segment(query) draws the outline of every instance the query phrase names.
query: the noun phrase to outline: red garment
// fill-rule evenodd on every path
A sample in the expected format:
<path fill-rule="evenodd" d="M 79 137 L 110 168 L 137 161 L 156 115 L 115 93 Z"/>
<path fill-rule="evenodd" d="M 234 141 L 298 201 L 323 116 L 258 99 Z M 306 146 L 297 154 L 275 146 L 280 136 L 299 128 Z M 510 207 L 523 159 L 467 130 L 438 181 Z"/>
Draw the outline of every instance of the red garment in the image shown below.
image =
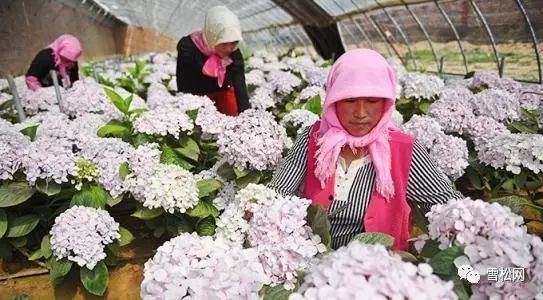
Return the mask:
<path fill-rule="evenodd" d="M 238 109 L 237 100 L 234 89 L 235 88 L 231 87 L 226 89 L 222 89 L 218 91 L 207 94 L 208 97 L 213 101 L 214 101 L 215 105 L 220 112 L 227 115 L 232 116 L 238 116 Z"/>
<path fill-rule="evenodd" d="M 406 200 L 406 194 L 413 149 L 414 138 L 398 131 L 391 131 L 389 137 L 391 152 L 391 174 L 395 191 L 394 197 L 387 201 L 375 190 L 372 193 L 368 207 L 362 224 L 365 232 L 381 232 L 390 235 L 394 238 L 393 250 L 407 250 L 411 226 L 411 209 Z M 312 127 L 308 143 L 307 158 L 307 173 L 305 177 L 304 192 L 304 197 L 312 200 L 313 204 L 329 209 L 334 196 L 334 182 L 335 176 L 331 176 L 327 181 L 324 189 L 321 189 L 320 182 L 315 175 L 317 143 L 317 136 L 320 126 L 320 122 L 318 122 Z"/>

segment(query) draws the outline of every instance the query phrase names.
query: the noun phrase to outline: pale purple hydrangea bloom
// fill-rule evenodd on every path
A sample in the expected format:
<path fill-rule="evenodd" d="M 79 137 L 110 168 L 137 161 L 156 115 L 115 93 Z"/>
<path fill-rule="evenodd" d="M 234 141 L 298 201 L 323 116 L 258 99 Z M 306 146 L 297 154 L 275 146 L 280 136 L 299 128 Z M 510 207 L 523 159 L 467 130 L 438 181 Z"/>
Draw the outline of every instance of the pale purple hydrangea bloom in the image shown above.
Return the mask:
<path fill-rule="evenodd" d="M 500 79 L 498 72 L 488 71 L 480 71 L 475 73 L 468 86 L 473 89 L 483 89 L 487 88 L 492 89 L 500 89 L 505 90 L 511 93 L 517 93 L 522 87 L 520 83 L 510 78 L 505 77 Z"/>
<path fill-rule="evenodd" d="M 517 133 L 515 134 L 501 134 L 484 144 L 479 145 L 478 157 L 481 162 L 489 165 L 497 169 L 505 169 L 515 174 L 520 174 L 523 167 L 537 174 L 543 170 L 543 136 L 536 134 L 529 134 Z"/>
<path fill-rule="evenodd" d="M 69 176 L 77 175 L 76 162 L 78 158 L 72 151 L 72 142 L 66 140 L 51 138 L 41 138 L 30 144 L 28 151 L 28 156 L 23 158 L 24 171 L 28 182 L 33 185 L 37 179 L 43 179 L 47 181 L 53 181 L 59 184 L 69 181 Z"/>
<path fill-rule="evenodd" d="M 295 109 L 290 112 L 284 116 L 280 123 L 283 126 L 292 126 L 298 128 L 298 133 L 302 128 L 313 125 L 314 123 L 320 119 L 320 117 L 312 112 L 305 109 Z"/>
<path fill-rule="evenodd" d="M 263 58 L 254 56 L 252 57 L 251 57 L 247 60 L 247 64 L 248 68 L 253 69 L 263 70 L 265 63 Z"/>
<path fill-rule="evenodd" d="M 271 107 L 275 107 L 276 101 L 273 95 L 273 90 L 272 90 L 267 87 L 258 87 L 254 92 L 250 99 L 249 100 L 250 103 L 252 108 L 265 110 Z"/>
<path fill-rule="evenodd" d="M 302 83 L 301 79 L 295 75 L 289 72 L 274 70 L 268 73 L 267 78 L 268 83 L 271 84 L 273 90 L 279 94 L 286 95 L 290 93 L 298 86 Z"/>
<path fill-rule="evenodd" d="M 265 79 L 265 75 L 263 71 L 258 69 L 255 69 L 245 74 L 246 82 L 247 85 L 251 85 L 260 86 L 264 84 L 265 84 L 266 80 Z"/>
<path fill-rule="evenodd" d="M 286 133 L 285 129 L 277 123 L 271 113 L 265 111 L 252 109 L 245 111 L 231 121 L 227 123 L 224 129 L 218 138 L 217 144 L 219 148 L 219 152 L 227 162 L 236 167 L 260 170 L 264 170 L 274 167 L 282 157 L 283 145 L 285 139 Z"/>
<path fill-rule="evenodd" d="M 454 285 L 452 281 L 444 281 L 434 274 L 431 266 L 425 263 L 417 265 L 402 261 L 399 256 L 390 254 L 383 245 L 367 245 L 357 241 L 353 241 L 348 245 L 337 250 L 326 256 L 317 264 L 309 272 L 299 290 L 290 296 L 291 300 L 316 299 L 377 299 L 382 300 L 391 299 L 458 299 L 453 290 Z"/>
<path fill-rule="evenodd" d="M 314 97 L 316 96 L 320 96 L 321 98 L 321 102 L 324 103 L 325 97 L 325 93 L 324 89 L 320 86 L 311 85 L 303 89 L 298 96 L 297 99 L 298 102 L 302 100 L 309 100 Z"/>
<path fill-rule="evenodd" d="M 107 211 L 89 207 L 77 206 L 73 206 L 58 216 L 50 232 L 51 236 L 51 248 L 56 259 L 60 259 L 65 258 L 76 263 L 81 267 L 85 266 L 91 271 L 97 263 L 106 258 L 104 247 L 109 244 L 120 238 L 119 229 L 119 224 L 111 217 Z"/>
<path fill-rule="evenodd" d="M 28 149 L 31 143 L 29 138 L 11 127 L 0 127 L 0 180 L 9 180 L 13 179 L 13 176 L 22 165 L 25 157 L 28 155 Z"/>
<path fill-rule="evenodd" d="M 458 179 L 464 174 L 465 170 L 469 165 L 468 160 L 469 155 L 466 141 L 458 137 L 444 134 L 436 138 L 432 147 L 429 152 L 430 156 L 436 164 L 439 169 L 450 178 L 454 180 Z"/>
<path fill-rule="evenodd" d="M 418 72 L 411 72 L 402 77 L 402 97 L 405 98 L 426 99 L 430 100 L 436 98 L 444 87 L 444 81 L 440 78 L 434 75 L 420 73 Z"/>
<path fill-rule="evenodd" d="M 141 285 L 141 297 L 146 300 L 157 299 L 244 299 L 259 300 L 258 292 L 269 280 L 259 262 L 256 249 L 245 249 L 227 242 L 219 238 L 214 238 L 206 236 L 202 237 L 195 234 L 184 233 L 167 242 L 157 249 L 155 256 L 145 263 L 144 279 Z"/>
<path fill-rule="evenodd" d="M 201 96 L 189 94 L 179 93 L 175 97 L 177 102 L 176 107 L 184 111 L 188 111 L 195 110 L 203 108 L 214 108 L 215 106 L 211 99 L 206 96 Z"/>
<path fill-rule="evenodd" d="M 70 89 L 66 90 L 62 99 L 63 103 L 62 111 L 71 116 L 79 116 L 88 113 L 102 113 L 108 110 L 113 105 L 103 89 L 93 78 L 88 77 L 81 80 L 76 81 Z"/>
<path fill-rule="evenodd" d="M 453 132 L 463 134 L 468 128 L 472 119 L 475 118 L 472 105 L 474 96 L 470 90 L 464 87 L 455 87 L 451 88 L 445 88 L 441 93 L 439 99 L 431 105 L 429 115 L 435 118 L 443 127 L 446 132 Z"/>
<path fill-rule="evenodd" d="M 133 122 L 135 132 L 140 133 L 145 133 L 151 135 L 155 135 L 164 136 L 171 135 L 177 139 L 182 132 L 191 133 L 195 125 L 186 113 L 182 110 L 169 107 L 159 107 L 145 112 Z"/>
<path fill-rule="evenodd" d="M 395 109 L 392 114 L 391 119 L 391 120 L 397 127 L 401 127 L 404 123 L 404 118 L 402 114 L 398 111 Z"/>
<path fill-rule="evenodd" d="M 307 81 L 309 85 L 319 86 L 323 88 L 324 88 L 327 82 L 328 75 L 330 68 L 316 67 L 312 67 L 314 68 L 306 68 L 306 69 L 303 75 L 305 80 Z"/>
<path fill-rule="evenodd" d="M 426 116 L 414 115 L 409 121 L 403 124 L 402 129 L 408 133 L 414 136 L 419 144 L 428 149 L 429 149 L 433 146 L 435 139 L 443 135 L 443 130 L 439 123 L 438 123 L 436 119 Z"/>
<path fill-rule="evenodd" d="M 482 116 L 478 116 L 471 119 L 466 130 L 467 133 L 469 134 L 475 145 L 476 150 L 479 151 L 481 147 L 485 145 L 498 136 L 504 134 L 510 134 L 510 132 L 504 124 L 490 117 Z"/>
<path fill-rule="evenodd" d="M 178 90 L 177 81 L 176 76 L 172 76 L 169 82 L 167 87 L 169 91 L 177 92 Z"/>
<path fill-rule="evenodd" d="M 161 107 L 175 107 L 178 101 L 178 99 L 170 94 L 166 88 L 161 84 L 154 83 L 149 86 L 147 94 L 147 104 L 151 109 L 155 109 Z"/>
<path fill-rule="evenodd" d="M 24 94 L 20 94 L 21 96 L 21 104 L 26 113 L 31 115 L 36 114 L 41 111 L 48 111 L 54 109 L 55 106 L 58 110 L 58 104 L 54 87 L 51 86 L 38 89 L 35 91 L 27 90 Z M 64 94 L 64 89 L 60 89 L 62 97 Z"/>
<path fill-rule="evenodd" d="M 476 114 L 493 118 L 501 122 L 509 122 L 518 119 L 520 116 L 520 103 L 517 97 L 513 94 L 501 89 L 487 89 L 475 95 L 473 102 L 474 110 Z"/>
<path fill-rule="evenodd" d="M 226 115 L 219 112 L 215 106 L 211 105 L 199 109 L 195 122 L 195 124 L 201 128 L 203 134 L 205 134 L 213 138 L 215 138 L 222 133 L 225 129 L 227 124 L 231 123 L 236 117 Z"/>

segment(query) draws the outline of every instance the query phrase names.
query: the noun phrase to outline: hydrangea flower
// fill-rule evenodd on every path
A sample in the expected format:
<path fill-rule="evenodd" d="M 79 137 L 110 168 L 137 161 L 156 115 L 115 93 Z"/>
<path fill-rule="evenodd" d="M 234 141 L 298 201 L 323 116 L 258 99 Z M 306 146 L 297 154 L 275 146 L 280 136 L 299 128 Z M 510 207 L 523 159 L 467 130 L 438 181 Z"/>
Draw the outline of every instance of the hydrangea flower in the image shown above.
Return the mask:
<path fill-rule="evenodd" d="M 314 67 L 312 68 L 306 68 L 304 73 L 304 77 L 306 81 L 307 81 L 309 85 L 318 86 L 324 88 L 327 82 L 328 75 L 330 68 Z"/>
<path fill-rule="evenodd" d="M 428 149 L 429 149 L 433 146 L 435 139 L 444 135 L 442 128 L 437 121 L 433 118 L 425 116 L 414 115 L 409 121 L 403 124 L 402 129 L 408 133 L 414 136 L 419 144 Z"/>
<path fill-rule="evenodd" d="M 273 96 L 273 91 L 267 87 L 258 87 L 254 92 L 252 96 L 249 100 L 250 103 L 252 108 L 265 110 L 271 107 L 275 106 L 276 102 Z"/>
<path fill-rule="evenodd" d="M 271 113 L 265 111 L 252 109 L 245 111 L 231 121 L 227 123 L 224 129 L 218 138 L 217 144 L 219 148 L 219 152 L 227 162 L 236 167 L 260 170 L 264 170 L 273 167 L 278 163 L 282 156 L 283 144 L 286 134 L 285 129 L 277 123 Z"/>
<path fill-rule="evenodd" d="M 298 101 L 306 101 L 316 96 L 320 96 L 321 98 L 321 102 L 324 102 L 325 97 L 325 93 L 324 89 L 320 86 L 311 85 L 303 89 L 300 93 L 297 98 Z"/>
<path fill-rule="evenodd" d="M 225 129 L 227 125 L 235 120 L 235 117 L 226 115 L 219 112 L 214 105 L 210 105 L 199 109 L 195 122 L 195 124 L 201 128 L 201 132 L 212 137 L 216 137 L 222 133 Z"/>
<path fill-rule="evenodd" d="M 320 117 L 310 111 L 303 109 L 294 109 L 284 116 L 280 124 L 284 126 L 290 125 L 297 128 L 299 133 L 302 128 L 313 125 L 317 121 L 318 121 Z"/>
<path fill-rule="evenodd" d="M 11 180 L 16 172 L 23 165 L 24 159 L 28 154 L 28 149 L 30 145 L 30 141 L 29 138 L 16 130 L 8 127 L 0 127 L 0 180 Z"/>
<path fill-rule="evenodd" d="M 429 115 L 435 118 L 443 127 L 446 132 L 453 132 L 463 134 L 468 128 L 473 118 L 475 118 L 473 104 L 473 95 L 470 90 L 464 87 L 453 87 L 451 88 L 445 88 L 441 93 L 438 100 L 432 104 L 429 111 Z"/>
<path fill-rule="evenodd" d="M 65 92 L 62 99 L 63 103 L 62 111 L 71 116 L 77 116 L 88 113 L 102 113 L 111 108 L 112 104 L 109 98 L 102 87 L 91 77 L 88 77 L 74 82 L 72 87 Z"/>
<path fill-rule="evenodd" d="M 518 119 L 520 116 L 520 103 L 517 97 L 513 94 L 501 89 L 487 89 L 475 95 L 473 102 L 473 106 L 476 114 L 493 118 L 501 122 L 509 122 Z"/>
<path fill-rule="evenodd" d="M 389 254 L 383 245 L 367 245 L 358 241 L 354 241 L 345 247 L 340 248 L 324 258 L 312 268 L 298 291 L 290 296 L 291 300 L 314 299 L 444 299 L 458 299 L 453 290 L 454 285 L 452 281 L 445 282 L 432 273 L 432 267 L 424 262 L 417 265 L 407 262 L 403 262 L 399 256 Z"/>
<path fill-rule="evenodd" d="M 147 91 L 147 104 L 151 109 L 155 109 L 161 107 L 175 107 L 178 101 L 175 97 L 171 95 L 165 87 L 161 84 L 157 83 L 152 83 L 149 87 Z"/>
<path fill-rule="evenodd" d="M 453 180 L 460 178 L 464 173 L 465 169 L 469 166 L 468 159 L 469 154 L 466 141 L 457 137 L 444 134 L 436 138 L 432 147 L 429 152 L 430 156 L 436 163 L 437 167 Z"/>
<path fill-rule="evenodd" d="M 27 181 L 31 184 L 35 184 L 37 179 L 43 179 L 47 181 L 53 181 L 59 184 L 69 181 L 68 177 L 73 176 L 77 174 L 76 162 L 78 158 L 72 151 L 72 147 L 73 143 L 67 140 L 50 138 L 41 138 L 29 145 L 28 152 L 28 156 L 23 158 L 23 166 Z"/>
<path fill-rule="evenodd" d="M 402 95 L 403 98 L 428 99 L 428 100 L 436 98 L 444 87 L 444 81 L 440 78 L 434 75 L 425 74 L 418 72 L 410 72 L 403 77 L 402 82 L 402 88 L 403 86 Z"/>
<path fill-rule="evenodd" d="M 401 82 L 403 80 L 404 76 L 408 73 L 401 61 L 398 57 L 394 56 L 393 56 L 386 59 L 389 65 L 391 66 L 395 73 L 397 82 Z"/>
<path fill-rule="evenodd" d="M 141 295 L 142 299 L 243 299 L 259 299 L 258 291 L 270 281 L 259 262 L 256 249 L 244 249 L 226 242 L 220 238 L 213 239 L 207 236 L 201 237 L 195 234 L 185 233 L 170 240 L 157 249 L 155 256 L 145 263 L 144 279 L 141 285 Z"/>
<path fill-rule="evenodd" d="M 135 132 L 162 136 L 171 135 L 177 138 L 183 132 L 192 132 L 194 125 L 192 121 L 189 117 L 183 110 L 170 108 L 172 107 L 161 107 L 145 112 L 133 122 Z"/>
<path fill-rule="evenodd" d="M 471 81 L 468 86 L 469 88 L 478 90 L 485 89 L 502 89 L 511 93 L 517 93 L 521 88 L 521 84 L 512 79 L 506 77 L 500 78 L 498 72 L 488 71 L 477 71 L 474 75 Z"/>
<path fill-rule="evenodd" d="M 268 82 L 272 87 L 275 92 L 282 95 L 286 95 L 292 92 L 295 88 L 301 84 L 301 79 L 292 73 L 283 71 L 273 70 L 268 73 L 267 78 Z"/>
<path fill-rule="evenodd" d="M 37 113 L 41 111 L 47 111 L 52 109 L 56 106 L 58 110 L 58 104 L 55 91 L 54 86 L 37 89 L 36 91 L 27 90 L 24 94 L 20 94 L 21 96 L 21 104 L 26 113 L 32 115 Z M 65 90 L 61 89 L 61 96 L 64 96 L 63 91 Z"/>
<path fill-rule="evenodd" d="M 395 109 L 392 114 L 392 122 L 398 127 L 400 127 L 404 124 L 404 120 L 403 116 L 399 111 Z"/>
<path fill-rule="evenodd" d="M 253 69 L 255 70 L 252 70 L 246 74 L 245 73 L 246 83 L 247 85 L 251 85 L 260 86 L 264 84 L 265 84 L 266 80 L 265 79 L 265 75 L 263 71 L 257 69 Z"/>
<path fill-rule="evenodd" d="M 120 238 L 119 229 L 119 224 L 104 210 L 89 207 L 77 206 L 73 206 L 58 216 L 50 232 L 51 236 L 51 248 L 56 259 L 60 259 L 65 258 L 76 263 L 81 267 L 85 266 L 91 271 L 97 263 L 106 258 L 104 247 L 109 244 Z"/>
<path fill-rule="evenodd" d="M 525 168 L 537 174 L 543 170 L 543 136 L 536 134 L 526 134 L 519 133 L 515 134 L 502 134 L 490 140 L 485 144 L 480 144 L 479 147 L 478 157 L 481 162 L 488 164 L 497 169 L 504 168 L 514 174 L 520 174 L 522 169 Z"/>
<path fill-rule="evenodd" d="M 482 116 L 478 116 L 471 119 L 470 120 L 468 125 L 466 131 L 469 134 L 475 145 L 476 150 L 480 150 L 481 146 L 487 144 L 493 139 L 500 135 L 505 134 L 509 134 L 510 132 L 503 123 L 499 122 L 494 119 L 490 117 Z"/>

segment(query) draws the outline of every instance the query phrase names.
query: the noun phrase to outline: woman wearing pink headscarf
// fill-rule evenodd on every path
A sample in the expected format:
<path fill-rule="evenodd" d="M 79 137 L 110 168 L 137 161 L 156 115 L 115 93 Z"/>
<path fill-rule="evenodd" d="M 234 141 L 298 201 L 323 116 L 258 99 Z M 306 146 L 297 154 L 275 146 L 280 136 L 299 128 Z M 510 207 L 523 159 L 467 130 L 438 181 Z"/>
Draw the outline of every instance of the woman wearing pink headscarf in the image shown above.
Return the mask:
<path fill-rule="evenodd" d="M 357 234 L 363 232 L 383 232 L 395 237 L 393 249 L 407 250 L 411 226 L 411 206 L 416 205 L 425 210 L 434 204 L 447 202 L 450 198 L 462 198 L 444 174 L 438 170 L 425 149 L 416 143 L 414 138 L 398 130 L 391 122 L 391 116 L 395 106 L 395 93 L 396 79 L 393 71 L 384 58 L 375 51 L 367 49 L 356 49 L 347 52 L 338 59 L 331 69 L 327 82 L 326 99 L 320 121 L 302 131 L 288 154 L 275 173 L 269 186 L 284 194 L 298 194 L 327 209 L 329 213 L 333 248 L 344 246 Z"/>
<path fill-rule="evenodd" d="M 31 90 L 35 90 L 41 87 L 53 86 L 53 82 L 50 73 L 51 70 L 57 70 L 60 84 L 64 86 L 69 86 L 75 81 L 79 80 L 77 61 L 81 55 L 82 49 L 79 40 L 75 37 L 68 34 L 64 34 L 59 37 L 45 49 L 41 50 L 36 56 L 26 74 L 26 81 L 27 87 Z"/>

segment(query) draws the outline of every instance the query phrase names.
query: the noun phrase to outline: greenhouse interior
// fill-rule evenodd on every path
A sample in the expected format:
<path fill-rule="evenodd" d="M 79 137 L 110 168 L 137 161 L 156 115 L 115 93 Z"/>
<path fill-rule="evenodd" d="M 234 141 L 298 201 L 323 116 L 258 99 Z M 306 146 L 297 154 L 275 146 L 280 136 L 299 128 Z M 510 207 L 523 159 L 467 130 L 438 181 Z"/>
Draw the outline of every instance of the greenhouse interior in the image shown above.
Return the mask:
<path fill-rule="evenodd" d="M 0 0 L 0 289 L 0 299 L 262 299 L 266 300 L 337 299 L 536 299 L 543 300 L 543 0 L 4 0 Z"/>

